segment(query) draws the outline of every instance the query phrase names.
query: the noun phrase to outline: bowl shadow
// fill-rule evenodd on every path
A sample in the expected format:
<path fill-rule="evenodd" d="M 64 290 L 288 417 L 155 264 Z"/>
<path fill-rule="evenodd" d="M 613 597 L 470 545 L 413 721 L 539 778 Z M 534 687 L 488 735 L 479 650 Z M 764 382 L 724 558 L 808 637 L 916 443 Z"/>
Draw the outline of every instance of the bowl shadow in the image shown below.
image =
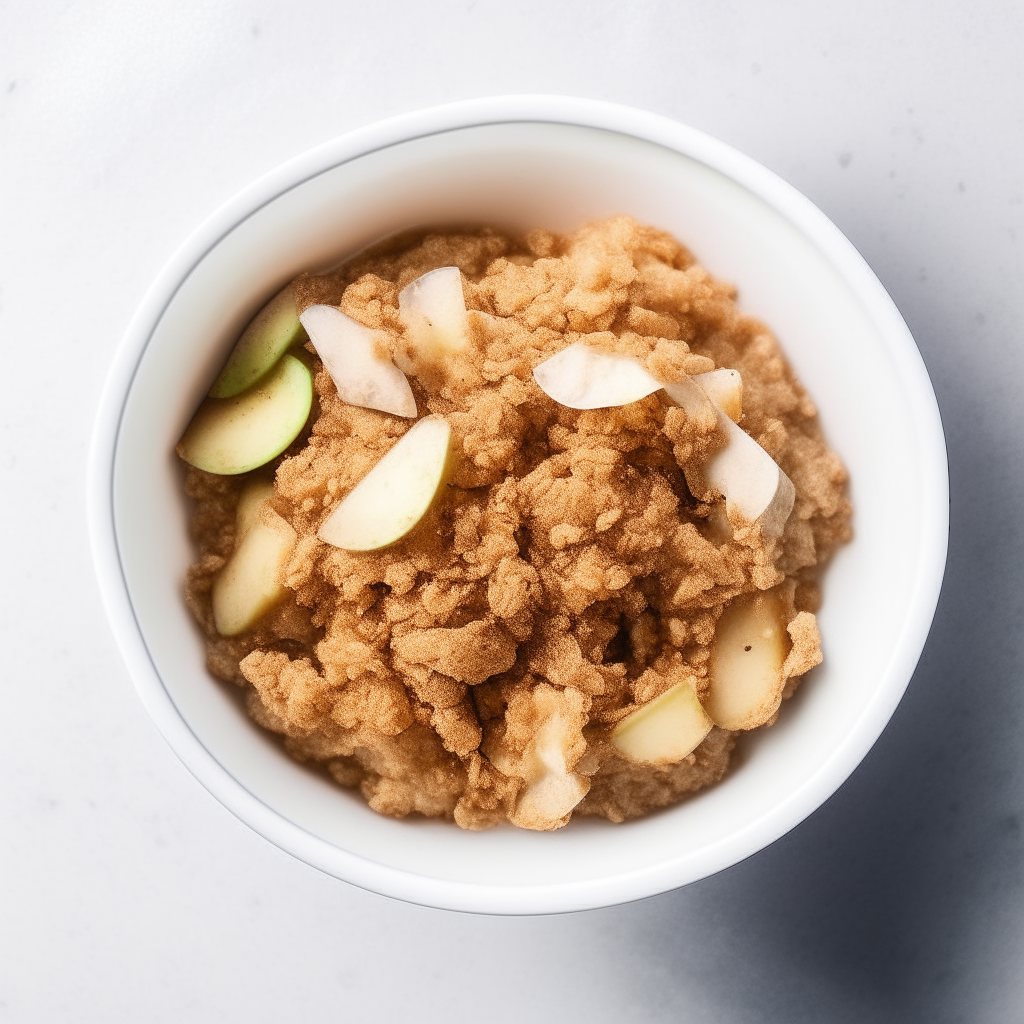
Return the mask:
<path fill-rule="evenodd" d="M 979 1020 L 977 1000 L 999 980 L 998 948 L 1007 917 L 999 912 L 1008 890 L 1024 887 L 1020 804 L 1009 782 L 1020 774 L 1015 718 L 1020 718 L 1021 644 L 1015 639 L 1024 616 L 1024 553 L 1015 511 L 1024 505 L 1024 479 L 1005 468 L 1016 464 L 1015 439 L 991 412 L 991 382 L 981 375 L 965 376 L 960 366 L 933 367 L 933 380 L 946 425 L 951 487 L 950 543 L 945 582 L 930 635 L 907 694 L 881 738 L 845 785 L 811 817 L 766 850 L 724 872 L 683 889 L 616 911 L 650 957 L 678 966 L 664 976 L 683 988 L 725 978 L 720 998 L 736 1005 L 721 1020 L 896 1020 L 900 1021 Z M 701 943 L 722 956 L 703 955 L 709 977 L 699 981 L 677 965 L 695 962 L 695 922 L 703 922 Z M 922 328 L 935 344 L 937 363 L 957 345 Z M 921 319 L 936 321 L 943 311 L 933 309 Z M 736 963 L 743 963 L 743 976 L 733 978 Z"/>

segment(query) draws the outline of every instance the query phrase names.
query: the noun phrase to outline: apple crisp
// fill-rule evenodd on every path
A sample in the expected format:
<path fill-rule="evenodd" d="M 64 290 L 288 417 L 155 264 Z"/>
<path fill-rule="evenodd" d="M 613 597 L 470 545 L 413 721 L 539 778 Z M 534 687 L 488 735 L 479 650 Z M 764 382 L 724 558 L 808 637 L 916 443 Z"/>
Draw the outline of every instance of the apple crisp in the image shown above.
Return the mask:
<path fill-rule="evenodd" d="M 297 314 L 332 306 L 365 333 L 369 353 L 402 388 L 397 414 L 354 404 L 355 389 L 337 384 L 311 341 L 294 353 L 313 372 L 314 404 L 303 432 L 263 468 L 224 476 L 189 467 L 186 480 L 200 557 L 187 573 L 186 600 L 205 634 L 209 669 L 216 677 L 240 685 L 254 721 L 280 736 L 290 756 L 320 767 L 382 814 L 438 816 L 472 830 L 506 821 L 531 829 L 560 828 L 574 813 L 623 821 L 678 801 L 723 777 L 739 730 L 770 724 L 803 675 L 822 659 L 815 618 L 822 565 L 851 532 L 845 468 L 823 439 L 813 402 L 795 378 L 769 328 L 736 309 L 734 288 L 711 277 L 678 241 L 622 215 L 561 236 L 540 229 L 518 238 L 487 229 L 407 237 L 354 258 L 333 273 L 302 276 L 291 285 Z M 335 540 L 374 527 L 382 537 L 412 469 L 395 468 L 349 533 L 319 533 L 361 483 L 427 416 L 444 420 L 431 436 L 438 472 L 423 485 L 422 516 L 392 542 Z M 419 322 L 399 302 L 404 289 L 438 268 L 451 268 L 462 327 L 445 341 L 429 306 Z M 215 614 L 216 589 L 264 586 L 257 611 L 229 626 Z M 245 584 L 245 544 L 268 551 L 274 577 Z M 745 513 L 747 466 L 773 518 Z M 594 409 L 551 397 L 560 388 L 574 394 L 624 395 Z M 574 345 L 588 362 L 554 361 Z M 653 389 L 632 401 L 627 377 Z M 735 455 L 728 477 L 723 452 Z"/>

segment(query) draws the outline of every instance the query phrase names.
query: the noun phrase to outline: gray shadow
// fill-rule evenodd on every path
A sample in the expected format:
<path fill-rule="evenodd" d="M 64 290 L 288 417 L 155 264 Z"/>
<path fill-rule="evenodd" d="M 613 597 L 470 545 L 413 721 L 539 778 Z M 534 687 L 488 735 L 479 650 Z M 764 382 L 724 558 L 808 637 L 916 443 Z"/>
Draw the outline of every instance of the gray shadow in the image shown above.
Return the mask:
<path fill-rule="evenodd" d="M 922 308 L 916 331 L 932 375 L 945 425 L 951 478 L 951 532 L 946 577 L 933 627 L 910 688 L 884 734 L 847 783 L 813 816 L 767 850 L 711 879 L 617 912 L 647 956 L 681 964 L 695 960 L 695 927 L 708 954 L 705 980 L 720 979 L 722 1021 L 973 1021 L 1002 1019 L 986 991 L 1009 976 L 997 961 L 1007 926 L 1006 902 L 1024 900 L 1024 875 L 1019 791 L 1022 653 L 1024 555 L 1018 509 L 1024 508 L 1020 435 L 999 419 L 1007 405 L 994 400 L 990 366 L 966 370 L 962 339 L 947 336 L 956 311 Z M 678 971 L 680 994 L 693 981 Z"/>

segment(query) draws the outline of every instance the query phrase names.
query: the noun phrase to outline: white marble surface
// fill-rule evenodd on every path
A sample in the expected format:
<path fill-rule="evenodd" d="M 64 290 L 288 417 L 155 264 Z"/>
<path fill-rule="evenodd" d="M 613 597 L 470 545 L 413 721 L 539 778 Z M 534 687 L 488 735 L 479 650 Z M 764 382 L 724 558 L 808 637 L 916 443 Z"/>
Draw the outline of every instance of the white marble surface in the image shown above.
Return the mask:
<path fill-rule="evenodd" d="M 1024 500 L 1021 325 L 1024 321 L 1024 131 L 1020 4 L 929 2 L 543 2 L 235 2 L 43 2 L 0 9 L 0 490 L 2 678 L 0 737 L 0 1022 L 374 1020 L 713 1022 L 996 1022 L 1019 1018 L 1024 985 L 1016 969 L 1024 953 L 1023 541 L 1017 511 Z M 641 904 L 558 919 L 474 919 L 401 905 L 321 876 L 250 834 L 193 782 L 147 721 L 112 642 L 93 581 L 83 516 L 84 457 L 98 391 L 120 334 L 150 280 L 184 236 L 217 205 L 264 170 L 335 134 L 393 113 L 479 94 L 562 92 L 635 104 L 696 125 L 760 159 L 815 200 L 859 247 L 903 310 L 931 372 L 947 429 L 953 498 L 950 561 L 934 630 L 907 698 L 865 763 L 826 806 L 775 846 L 717 877 Z"/>

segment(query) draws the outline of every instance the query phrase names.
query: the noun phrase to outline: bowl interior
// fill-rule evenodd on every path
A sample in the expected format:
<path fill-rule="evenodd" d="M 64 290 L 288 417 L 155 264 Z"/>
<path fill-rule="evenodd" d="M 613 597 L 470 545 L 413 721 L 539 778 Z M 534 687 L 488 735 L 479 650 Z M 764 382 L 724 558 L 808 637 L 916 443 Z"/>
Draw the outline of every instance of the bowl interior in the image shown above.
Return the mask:
<path fill-rule="evenodd" d="M 617 132 L 545 123 L 504 123 L 440 132 L 364 154 L 301 182 L 245 217 L 200 258 L 172 296 L 149 339 L 125 400 L 116 448 L 113 492 L 117 545 L 135 616 L 159 679 L 186 724 L 217 763 L 271 812 L 340 852 L 336 867 L 325 854 L 319 865 L 345 877 L 348 855 L 414 875 L 472 886 L 554 888 L 670 866 L 671 884 L 680 884 L 736 861 L 792 826 L 808 786 L 839 756 L 855 764 L 873 738 L 853 737 L 858 722 L 894 705 L 909 674 L 893 664 L 923 558 L 914 525 L 924 515 L 920 466 L 925 460 L 911 387 L 876 316 L 819 246 L 771 205 L 726 175 L 688 156 Z M 361 800 L 291 761 L 243 712 L 234 696 L 205 672 L 201 639 L 181 600 L 184 569 L 193 556 L 174 445 L 242 326 L 274 290 L 301 271 L 323 268 L 394 232 L 422 225 L 491 224 L 501 228 L 570 230 L 591 219 L 622 212 L 666 229 L 682 240 L 711 272 L 738 285 L 741 307 L 768 323 L 819 407 L 826 434 L 851 472 L 856 537 L 829 568 L 820 620 L 826 659 L 771 729 L 745 739 L 741 763 L 721 784 L 674 808 L 624 826 L 584 820 L 550 835 L 501 828 L 473 834 L 439 822 L 390 820 L 372 813 Z"/>

